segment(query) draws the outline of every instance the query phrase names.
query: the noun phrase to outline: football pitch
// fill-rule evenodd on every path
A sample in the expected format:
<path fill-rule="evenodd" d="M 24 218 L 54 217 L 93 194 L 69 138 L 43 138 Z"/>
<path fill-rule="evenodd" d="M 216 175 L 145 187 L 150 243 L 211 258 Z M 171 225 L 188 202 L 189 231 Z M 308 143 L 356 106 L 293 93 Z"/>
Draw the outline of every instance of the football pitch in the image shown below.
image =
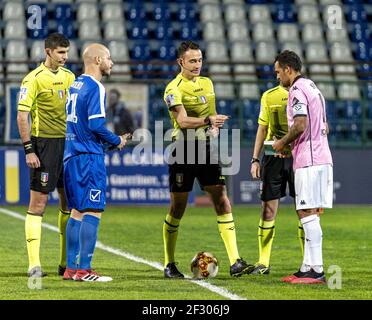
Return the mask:
<path fill-rule="evenodd" d="M 74 300 L 80 299 L 109 300 L 216 300 L 235 299 L 258 300 L 311 300 L 315 299 L 326 300 L 372 300 L 372 279 L 371 275 L 372 247 L 372 207 L 337 206 L 331 210 L 326 210 L 321 219 L 323 231 L 323 255 L 328 285 L 294 285 L 281 282 L 281 278 L 297 270 L 302 260 L 297 233 L 297 218 L 291 206 L 281 206 L 276 222 L 276 235 L 274 241 L 271 260 L 271 275 L 245 275 L 240 278 L 230 278 L 228 259 L 221 239 L 218 232 L 215 214 L 210 207 L 197 208 L 189 206 L 181 223 L 176 251 L 176 258 L 179 270 L 191 277 L 190 262 L 197 251 L 210 251 L 219 259 L 219 272 L 216 278 L 198 281 L 189 279 L 171 280 L 163 278 L 163 257 L 162 224 L 168 207 L 116 207 L 108 206 L 103 216 L 98 236 L 99 242 L 93 260 L 93 267 L 100 273 L 113 277 L 114 281 L 107 283 L 85 283 L 70 281 L 63 281 L 57 274 L 59 247 L 59 238 L 56 226 L 57 220 L 57 207 L 49 206 L 45 212 L 41 244 L 41 260 L 43 268 L 48 274 L 40 284 L 41 290 L 30 289 L 26 273 L 28 264 L 24 232 L 25 207 L 0 207 L 0 224 L 2 228 L 0 240 L 0 300 L 15 300 L 53 299 Z M 257 230 L 260 207 L 241 207 L 235 206 L 234 211 L 238 243 L 240 255 L 248 262 L 255 263 L 258 257 Z"/>

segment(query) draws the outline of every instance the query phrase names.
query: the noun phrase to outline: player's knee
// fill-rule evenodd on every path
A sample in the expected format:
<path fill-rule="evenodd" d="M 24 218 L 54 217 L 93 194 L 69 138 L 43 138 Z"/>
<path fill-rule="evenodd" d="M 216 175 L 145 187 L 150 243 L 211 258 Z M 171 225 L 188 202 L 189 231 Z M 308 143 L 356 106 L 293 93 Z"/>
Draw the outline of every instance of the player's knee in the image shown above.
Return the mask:
<path fill-rule="evenodd" d="M 262 211 L 262 217 L 264 221 L 270 221 L 274 219 L 275 219 L 276 215 L 276 208 L 275 208 L 272 206 L 268 205 L 264 205 Z"/>
<path fill-rule="evenodd" d="M 227 196 L 223 195 L 216 200 L 214 201 L 214 205 L 218 214 L 229 213 L 232 211 L 231 204 Z"/>

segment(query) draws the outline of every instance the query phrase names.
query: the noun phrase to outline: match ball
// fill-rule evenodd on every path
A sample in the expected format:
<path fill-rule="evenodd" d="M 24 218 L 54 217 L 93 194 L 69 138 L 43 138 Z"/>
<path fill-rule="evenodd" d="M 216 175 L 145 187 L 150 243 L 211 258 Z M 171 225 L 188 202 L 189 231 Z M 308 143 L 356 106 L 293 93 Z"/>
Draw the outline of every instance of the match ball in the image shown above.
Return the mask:
<path fill-rule="evenodd" d="M 217 259 L 212 253 L 208 252 L 198 252 L 193 258 L 191 262 L 191 270 L 193 274 L 193 278 L 195 279 L 199 279 L 212 278 L 216 276 L 218 272 L 218 261 Z"/>

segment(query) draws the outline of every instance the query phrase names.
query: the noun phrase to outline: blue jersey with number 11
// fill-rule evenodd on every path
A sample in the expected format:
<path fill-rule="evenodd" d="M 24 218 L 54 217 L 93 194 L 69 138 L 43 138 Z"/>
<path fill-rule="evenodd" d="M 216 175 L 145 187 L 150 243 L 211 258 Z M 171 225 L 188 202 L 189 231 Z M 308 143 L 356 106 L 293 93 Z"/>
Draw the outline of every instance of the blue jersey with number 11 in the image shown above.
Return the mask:
<path fill-rule="evenodd" d="M 119 145 L 121 141 L 119 137 L 105 128 L 105 88 L 101 83 L 91 76 L 83 74 L 76 79 L 69 89 L 69 98 L 66 106 L 67 118 L 66 141 L 65 146 L 64 161 L 75 155 L 90 153 L 93 154 L 104 154 L 104 149 L 103 144 L 106 143 L 113 145 Z"/>

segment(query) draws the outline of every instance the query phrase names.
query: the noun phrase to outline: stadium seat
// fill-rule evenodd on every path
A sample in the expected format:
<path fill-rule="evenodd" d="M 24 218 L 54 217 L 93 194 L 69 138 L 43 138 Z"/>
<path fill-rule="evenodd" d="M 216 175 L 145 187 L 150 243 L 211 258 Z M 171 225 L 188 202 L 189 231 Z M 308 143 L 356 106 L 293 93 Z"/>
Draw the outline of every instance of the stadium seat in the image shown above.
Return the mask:
<path fill-rule="evenodd" d="M 251 119 L 256 122 L 257 122 L 260 110 L 260 102 L 259 100 L 249 99 L 243 99 L 242 102 L 242 114 L 245 120 L 246 119 Z"/>
<path fill-rule="evenodd" d="M 266 42 L 262 41 L 258 43 L 257 42 L 255 54 L 256 60 L 256 61 L 262 63 L 270 63 L 272 64 L 277 54 L 277 48 L 274 42 Z"/>
<path fill-rule="evenodd" d="M 355 57 L 356 60 L 367 61 L 368 61 L 372 60 L 372 46 L 368 43 L 364 42 L 360 42 L 356 44 Z"/>
<path fill-rule="evenodd" d="M 299 41 L 299 34 L 298 27 L 296 24 L 292 23 L 282 23 L 278 25 L 277 38 L 280 43 L 289 42 L 294 42 L 298 43 Z"/>
<path fill-rule="evenodd" d="M 231 53 L 231 57 L 232 61 L 237 62 L 252 62 L 254 61 L 251 47 L 246 41 L 235 41 L 231 43 L 230 51 Z"/>
<path fill-rule="evenodd" d="M 124 17 L 123 12 L 123 8 L 121 3 L 107 3 L 103 5 L 102 12 L 102 20 L 105 21 L 111 21 L 118 20 L 122 22 L 123 24 Z"/>
<path fill-rule="evenodd" d="M 174 29 L 171 24 L 167 21 L 160 21 L 162 22 L 157 22 L 159 23 L 155 25 L 155 31 L 154 29 L 155 38 L 159 40 L 173 40 L 175 32 Z"/>
<path fill-rule="evenodd" d="M 76 37 L 76 30 L 72 21 L 68 21 L 60 20 L 61 21 L 57 21 L 56 30 L 58 32 L 63 34 L 69 39 L 75 39 Z"/>
<path fill-rule="evenodd" d="M 101 39 L 101 31 L 99 25 L 98 20 L 84 20 L 80 22 L 79 27 L 79 36 L 80 40 L 86 41 L 87 40 L 97 41 Z"/>
<path fill-rule="evenodd" d="M 171 13 L 167 2 L 163 3 L 155 3 L 154 5 L 152 15 L 153 13 L 153 19 L 156 21 L 166 21 L 170 20 L 171 16 Z"/>
<path fill-rule="evenodd" d="M 277 5 L 274 16 L 274 21 L 277 23 L 286 23 L 295 22 L 295 12 L 291 4 L 281 3 Z"/>
<path fill-rule="evenodd" d="M 249 99 L 254 99 L 258 100 L 260 97 L 260 92 L 257 84 L 253 83 L 241 83 L 239 86 L 239 97 L 242 99 L 246 98 Z"/>
<path fill-rule="evenodd" d="M 27 47 L 25 41 L 19 40 L 12 40 L 7 43 L 5 54 L 5 59 L 9 61 L 17 61 L 14 63 L 8 63 L 7 65 L 8 79 L 15 80 L 21 80 L 28 71 L 28 67 L 26 63 L 22 63 L 21 61 L 26 61 L 28 58 L 27 51 Z"/>
<path fill-rule="evenodd" d="M 355 67 L 354 65 L 341 64 L 337 63 L 339 64 L 334 65 L 334 69 L 335 79 L 337 81 L 346 81 L 357 82 L 357 77 Z"/>
<path fill-rule="evenodd" d="M 306 44 L 310 42 L 324 42 L 323 29 L 321 25 L 317 24 L 310 23 L 306 23 L 303 27 L 302 34 L 302 40 L 304 44 Z"/>
<path fill-rule="evenodd" d="M 199 30 L 197 25 L 189 22 L 185 22 L 180 25 L 179 39 L 182 40 L 194 40 L 194 41 L 199 39 Z"/>
<path fill-rule="evenodd" d="M 334 86 L 332 83 L 328 83 L 318 82 L 316 80 L 316 84 L 319 89 L 322 93 L 325 99 L 328 100 L 335 100 L 336 98 L 336 91 Z"/>
<path fill-rule="evenodd" d="M 75 41 L 74 40 L 70 40 L 70 45 L 68 53 L 68 59 L 72 61 L 77 61 L 79 60 L 78 49 Z"/>
<path fill-rule="evenodd" d="M 343 105 L 343 118 L 348 119 L 352 119 L 354 120 L 361 119 L 362 115 L 362 109 L 361 105 L 359 101 L 352 101 L 348 100 L 346 101 L 342 101 Z"/>
<path fill-rule="evenodd" d="M 233 100 L 225 99 L 218 99 L 216 105 L 216 110 L 218 114 L 230 115 L 232 114 L 233 106 L 232 108 L 233 103 Z"/>
<path fill-rule="evenodd" d="M 149 31 L 146 21 L 140 20 L 136 20 L 134 21 L 133 21 L 129 30 L 129 38 L 135 40 L 149 39 Z"/>
<path fill-rule="evenodd" d="M 358 65 L 357 69 L 358 71 L 358 75 L 359 79 L 364 80 L 372 80 L 372 65 L 368 63 L 365 63 Z"/>
<path fill-rule="evenodd" d="M 127 18 L 129 21 L 138 20 L 145 20 L 146 16 L 146 12 L 144 6 L 140 3 L 136 2 L 132 2 L 129 7 L 127 14 Z"/>
<path fill-rule="evenodd" d="M 224 42 L 220 41 L 211 41 L 207 43 L 206 48 L 206 55 L 209 62 L 217 61 L 218 62 L 225 61 L 223 62 L 228 61 L 228 57 L 227 48 Z"/>
<path fill-rule="evenodd" d="M 4 37 L 5 39 L 20 40 L 26 39 L 26 26 L 24 21 L 20 20 L 21 21 L 15 20 L 8 20 L 6 23 L 4 31 Z"/>
<path fill-rule="evenodd" d="M 135 43 L 133 47 L 130 51 L 130 57 L 135 60 L 141 60 L 145 61 L 150 59 L 151 58 L 151 54 L 150 47 L 148 43 L 144 43 L 138 42 L 139 43 Z"/>
<path fill-rule="evenodd" d="M 66 3 L 58 3 L 55 5 L 54 12 L 54 19 L 60 21 L 73 21 L 74 19 L 74 17 L 72 7 L 70 4 Z"/>
<path fill-rule="evenodd" d="M 251 24 L 255 24 L 261 22 L 266 23 L 271 22 L 271 15 L 269 7 L 266 5 L 251 5 L 249 9 L 249 21 Z"/>
<path fill-rule="evenodd" d="M 256 69 L 254 65 L 242 64 L 236 64 L 233 66 L 234 74 L 234 78 L 235 80 L 240 82 L 247 81 L 257 81 Z"/>
<path fill-rule="evenodd" d="M 230 42 L 231 41 L 236 41 L 240 40 L 249 42 L 249 33 L 247 24 L 244 22 L 231 22 L 227 27 L 227 36 Z"/>
<path fill-rule="evenodd" d="M 214 81 L 231 81 L 232 79 L 230 64 L 216 64 L 210 63 L 208 68 L 210 77 Z"/>
<path fill-rule="evenodd" d="M 3 11 L 3 20 L 7 21 L 8 20 L 13 20 L 24 21 L 25 19 L 25 9 L 22 2 L 7 2 L 4 4 Z"/>
<path fill-rule="evenodd" d="M 208 21 L 216 21 L 214 22 L 222 21 L 222 18 L 221 9 L 219 5 L 220 4 L 206 4 L 202 5 L 200 13 L 200 20 L 203 24 L 204 23 Z"/>
<path fill-rule="evenodd" d="M 298 22 L 302 24 L 310 23 L 314 23 L 315 24 L 320 23 L 319 11 L 318 6 L 305 4 L 298 7 Z"/>
<path fill-rule="evenodd" d="M 225 38 L 225 31 L 222 23 L 209 21 L 204 24 L 204 25 L 202 29 L 203 31 L 203 39 L 206 41 L 220 40 L 224 40 Z"/>
<path fill-rule="evenodd" d="M 192 22 L 196 21 L 196 11 L 192 4 L 188 3 L 183 3 L 178 6 L 177 16 L 177 20 L 180 22 Z"/>
<path fill-rule="evenodd" d="M 215 83 L 214 84 L 214 89 L 216 97 L 219 99 L 219 98 L 224 99 L 231 99 L 235 98 L 235 93 L 233 84 L 229 83 L 221 83 L 217 82 Z"/>
<path fill-rule="evenodd" d="M 306 58 L 307 62 L 328 62 L 328 57 L 327 50 L 324 44 L 322 43 L 309 43 L 306 48 L 305 53 Z"/>
<path fill-rule="evenodd" d="M 110 77 L 111 78 L 117 80 L 130 80 L 131 78 L 130 66 L 127 64 L 129 61 L 129 51 L 126 42 L 122 41 L 111 41 L 107 44 L 110 51 L 112 59 L 114 63 Z"/>
<path fill-rule="evenodd" d="M 302 48 L 303 48 L 301 44 L 298 42 L 285 42 L 281 44 L 281 51 L 288 50 L 294 51 L 303 61 L 303 55 Z"/>
<path fill-rule="evenodd" d="M 330 49 L 330 56 L 332 61 L 335 62 L 354 62 L 351 51 L 350 46 L 348 43 L 336 42 L 331 44 Z"/>
<path fill-rule="evenodd" d="M 36 40 L 32 42 L 31 50 L 30 51 L 30 60 L 32 60 L 34 62 L 40 62 L 45 59 L 44 45 L 44 41 L 40 40 Z"/>
<path fill-rule="evenodd" d="M 351 32 L 351 38 L 353 42 L 368 42 L 370 38 L 371 34 L 371 32 L 367 23 L 357 23 L 353 24 Z"/>
<path fill-rule="evenodd" d="M 319 0 L 319 4 L 322 6 L 336 5 L 340 5 L 342 4 L 341 0 Z"/>
<path fill-rule="evenodd" d="M 124 40 L 127 38 L 125 26 L 123 22 L 119 20 L 113 20 L 107 22 L 104 27 L 104 39 L 107 40 Z"/>
<path fill-rule="evenodd" d="M 353 4 L 353 5 L 349 7 L 346 17 L 349 22 L 356 22 L 354 23 L 362 22 L 366 22 L 368 21 L 367 17 L 367 13 L 363 6 L 360 4 Z"/>
<path fill-rule="evenodd" d="M 267 23 L 259 22 L 254 25 L 253 26 L 252 35 L 253 33 L 253 39 L 255 42 L 264 41 L 273 41 L 274 39 L 274 32 L 271 23 Z"/>
<path fill-rule="evenodd" d="M 177 50 L 173 42 L 166 41 L 162 43 L 161 43 L 158 49 L 158 54 L 157 58 L 162 59 L 160 60 L 174 61 L 176 58 L 176 50 Z"/>
<path fill-rule="evenodd" d="M 256 67 L 257 71 L 258 77 L 263 80 L 272 80 L 276 78 L 273 64 L 271 63 L 272 64 L 260 65 Z"/>
<path fill-rule="evenodd" d="M 317 0 L 295 0 L 295 1 L 296 6 L 305 5 L 303 4 L 310 5 L 317 5 Z"/>
<path fill-rule="evenodd" d="M 78 6 L 77 13 L 77 19 L 80 23 L 81 22 L 85 20 L 97 20 L 97 22 L 99 17 L 98 15 L 98 11 L 96 3 L 84 2 L 83 2 Z"/>
<path fill-rule="evenodd" d="M 360 100 L 360 90 L 358 85 L 357 84 L 341 83 L 338 87 L 338 95 L 339 99 L 344 100 Z"/>
<path fill-rule="evenodd" d="M 246 22 L 246 13 L 245 9 L 243 5 L 235 4 L 230 4 L 226 5 L 224 10 L 225 22 L 228 23 L 235 22 L 239 21 Z"/>
<path fill-rule="evenodd" d="M 331 72 L 331 66 L 326 64 L 312 64 L 309 66 L 309 70 L 311 77 L 311 79 L 317 82 L 318 81 L 331 81 L 333 80 Z"/>

